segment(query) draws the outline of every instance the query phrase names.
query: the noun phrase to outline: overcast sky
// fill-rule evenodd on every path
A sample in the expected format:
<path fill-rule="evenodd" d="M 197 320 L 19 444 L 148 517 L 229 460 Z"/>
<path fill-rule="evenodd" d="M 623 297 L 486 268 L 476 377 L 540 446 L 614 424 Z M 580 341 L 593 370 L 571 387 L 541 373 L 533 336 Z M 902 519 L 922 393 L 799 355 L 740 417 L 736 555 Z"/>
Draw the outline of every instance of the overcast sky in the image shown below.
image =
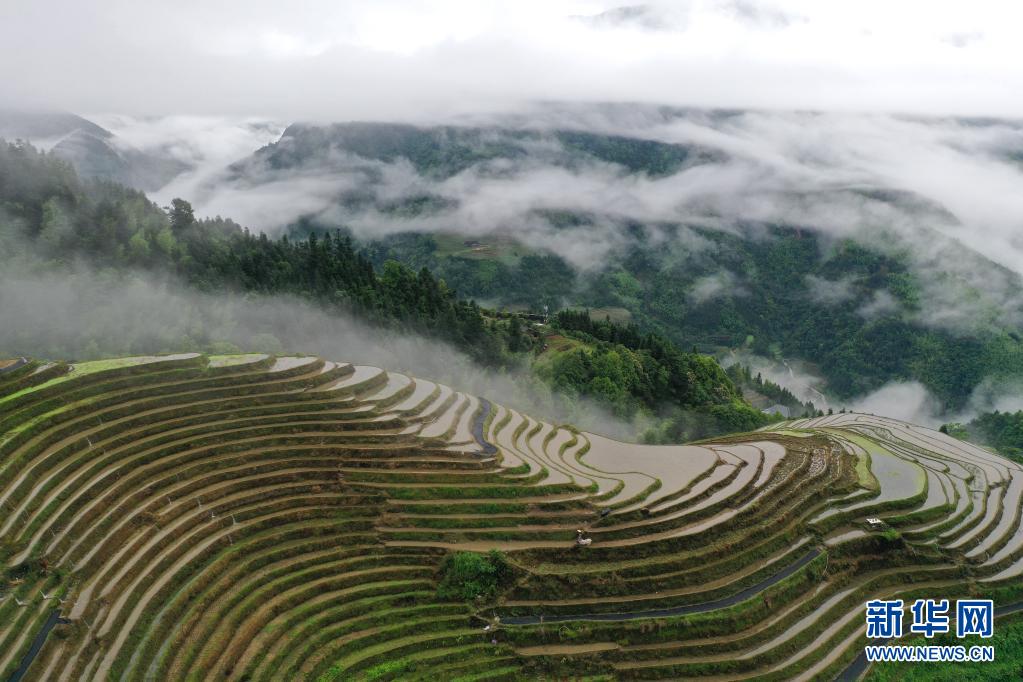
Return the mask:
<path fill-rule="evenodd" d="M 696 0 L 632 5 L 594 0 L 435 1 L 395 0 L 0 0 L 0 103 L 9 106 L 48 106 L 89 113 L 244 115 L 284 119 L 427 118 L 457 112 L 502 109 L 535 99 L 655 102 L 699 106 L 799 108 L 1023 117 L 1023 43 L 1017 36 L 1023 21 L 1023 3 L 1011 1 L 875 0 Z"/>

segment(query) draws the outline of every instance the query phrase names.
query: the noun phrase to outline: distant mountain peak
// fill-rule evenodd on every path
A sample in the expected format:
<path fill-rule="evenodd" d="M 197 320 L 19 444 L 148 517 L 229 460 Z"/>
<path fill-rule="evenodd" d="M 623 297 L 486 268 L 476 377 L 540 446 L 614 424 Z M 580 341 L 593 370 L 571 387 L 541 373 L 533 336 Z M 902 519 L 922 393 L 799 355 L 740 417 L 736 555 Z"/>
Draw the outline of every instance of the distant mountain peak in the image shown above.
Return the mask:
<path fill-rule="evenodd" d="M 82 117 L 68 112 L 52 111 L 36 111 L 0 109 L 0 138 L 9 139 L 23 139 L 41 143 L 45 140 L 56 141 L 78 131 L 103 139 L 114 138 L 113 133 Z"/>
<path fill-rule="evenodd" d="M 66 112 L 45 111 L 0 110 L 0 139 L 27 141 L 38 147 L 48 150 L 71 164 L 82 178 L 108 180 L 146 191 L 157 190 L 188 167 L 183 162 L 166 156 L 144 152 L 133 148 L 108 130 L 78 115 Z"/>

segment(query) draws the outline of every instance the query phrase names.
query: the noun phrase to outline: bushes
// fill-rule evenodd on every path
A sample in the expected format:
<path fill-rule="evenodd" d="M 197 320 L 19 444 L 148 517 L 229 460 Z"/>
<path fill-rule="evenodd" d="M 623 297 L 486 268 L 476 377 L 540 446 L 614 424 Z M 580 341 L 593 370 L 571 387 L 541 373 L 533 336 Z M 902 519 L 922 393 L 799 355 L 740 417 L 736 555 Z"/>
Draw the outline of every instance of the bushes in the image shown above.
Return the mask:
<path fill-rule="evenodd" d="M 890 680 L 946 680 L 950 682 L 969 679 L 976 680 L 1003 680 L 1020 679 L 1023 674 L 1023 616 L 1016 615 L 1012 621 L 998 620 L 995 625 L 993 638 L 987 639 L 973 637 L 959 639 L 950 634 L 939 634 L 933 641 L 920 638 L 899 643 L 909 645 L 962 645 L 968 647 L 975 645 L 987 645 L 995 647 L 996 657 L 994 662 L 980 663 L 947 663 L 939 665 L 900 663 L 880 663 L 872 667 L 866 679 L 872 682 L 886 682 Z"/>
<path fill-rule="evenodd" d="M 1023 461 L 1023 410 L 1013 413 L 996 411 L 981 414 L 965 425 L 957 423 L 942 424 L 940 431 L 959 439 L 972 441 L 993 447 L 1002 454 L 1018 461 Z"/>
<path fill-rule="evenodd" d="M 458 552 L 448 555 L 441 566 L 442 577 L 437 592 L 438 598 L 445 600 L 469 600 L 480 599 L 487 602 L 494 597 L 502 587 L 509 585 L 513 577 L 513 570 L 502 552 L 493 550 L 487 554 L 480 554 L 472 552 Z"/>
<path fill-rule="evenodd" d="M 549 351 L 545 361 L 536 364 L 537 374 L 555 389 L 568 396 L 588 394 L 620 417 L 630 419 L 640 414 L 661 419 L 662 423 L 648 430 L 643 438 L 648 442 L 681 442 L 723 433 L 751 430 L 770 422 L 771 418 L 746 403 L 730 378 L 712 357 L 684 351 L 662 336 L 641 333 L 636 327 L 591 320 L 587 312 L 566 310 L 559 313 L 551 324 L 570 338 L 572 345 L 568 351 Z"/>

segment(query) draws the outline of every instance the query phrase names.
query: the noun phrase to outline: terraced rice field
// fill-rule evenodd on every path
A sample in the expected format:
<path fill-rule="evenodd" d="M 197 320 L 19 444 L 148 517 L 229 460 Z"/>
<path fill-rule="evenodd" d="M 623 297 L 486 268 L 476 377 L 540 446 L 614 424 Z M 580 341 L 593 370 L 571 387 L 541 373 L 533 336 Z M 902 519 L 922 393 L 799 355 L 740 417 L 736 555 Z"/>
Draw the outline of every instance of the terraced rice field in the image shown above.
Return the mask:
<path fill-rule="evenodd" d="M 863 650 L 863 601 L 875 597 L 1000 593 L 1023 582 L 1023 469 L 985 450 L 903 422 L 856 414 L 789 422 L 770 430 L 695 445 L 662 447 L 631 445 L 552 423 L 427 380 L 313 357 L 213 356 L 188 354 L 85 363 L 0 362 L 0 534 L 0 679 L 66 680 L 501 679 L 570 676 L 577 679 L 834 678 Z M 437 598 L 442 562 L 451 551 L 504 551 L 515 573 L 496 599 L 463 603 Z M 880 534 L 864 522 L 877 515 L 899 533 Z M 577 546 L 579 529 L 593 544 Z"/>

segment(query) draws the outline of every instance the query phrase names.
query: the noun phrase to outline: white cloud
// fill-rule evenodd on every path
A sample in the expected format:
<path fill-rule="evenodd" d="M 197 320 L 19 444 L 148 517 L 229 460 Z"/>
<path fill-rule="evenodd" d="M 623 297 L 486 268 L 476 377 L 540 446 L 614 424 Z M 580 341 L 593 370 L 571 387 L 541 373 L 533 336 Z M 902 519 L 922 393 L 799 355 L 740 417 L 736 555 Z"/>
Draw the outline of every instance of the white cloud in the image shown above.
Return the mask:
<path fill-rule="evenodd" d="M 248 157 L 257 149 L 278 139 L 284 128 L 280 123 L 258 118 L 236 118 L 217 116 L 182 116 L 138 117 L 108 113 L 89 115 L 89 119 L 114 133 L 114 142 L 128 145 L 136 149 L 172 158 L 183 163 L 188 170 L 175 178 L 166 186 L 150 193 L 150 197 L 160 205 L 167 205 L 173 197 L 196 197 L 200 187 L 230 164 Z M 262 205 L 269 199 L 252 196 L 238 206 L 245 209 L 239 214 L 223 214 L 251 225 L 258 221 L 247 218 L 264 217 Z M 291 213 L 272 215 L 286 223 Z"/>
<path fill-rule="evenodd" d="M 958 119 L 871 115 L 749 112 L 724 115 L 701 111 L 673 112 L 641 105 L 549 105 L 525 107 L 511 114 L 461 117 L 454 120 L 467 124 L 530 129 L 534 134 L 507 142 L 522 147 L 515 157 L 476 164 L 445 178 L 419 174 L 407 160 L 371 161 L 337 153 L 285 172 L 262 168 L 239 180 L 210 181 L 190 191 L 179 186 L 173 190 L 194 201 L 200 213 L 232 216 L 255 229 L 274 230 L 302 215 L 322 215 L 369 238 L 405 231 L 454 231 L 475 236 L 499 233 L 557 253 L 581 270 L 603 267 L 635 239 L 625 227 L 632 222 L 647 225 L 643 239 L 663 238 L 658 224 L 683 224 L 736 232 L 758 224 L 787 224 L 818 231 L 825 249 L 839 239 L 853 239 L 872 249 L 905 257 L 922 285 L 917 320 L 946 328 L 1019 323 L 1019 277 L 1023 272 L 1023 193 L 1023 125 L 1012 121 L 969 122 Z M 619 165 L 592 160 L 583 162 L 567 153 L 549 131 L 569 128 L 721 149 L 720 157 L 661 177 L 629 172 Z M 338 207 L 338 194 L 356 188 L 375 197 L 378 205 L 427 194 L 447 201 L 435 214 L 411 218 L 366 206 L 357 209 Z M 837 303 L 851 295 L 851 281 L 812 280 L 814 294 Z M 585 225 L 553 228 L 537 212 L 565 210 L 590 216 Z M 864 315 L 894 311 L 897 302 L 891 297 L 865 302 Z"/>
<path fill-rule="evenodd" d="M 748 293 L 737 283 L 737 279 L 733 273 L 724 270 L 717 273 L 700 278 L 695 281 L 688 297 L 691 302 L 698 305 L 722 296 L 741 296 Z"/>
<path fill-rule="evenodd" d="M 748 367 L 753 375 L 761 374 L 762 378 L 786 389 L 802 402 L 812 402 L 817 409 L 827 410 L 831 404 L 821 389 L 826 387 L 825 379 L 801 361 L 793 359 L 772 360 L 746 351 L 732 351 L 722 359 L 722 364 L 726 366 L 737 363 Z"/>
<path fill-rule="evenodd" d="M 198 293 L 173 278 L 144 273 L 97 272 L 83 267 L 69 268 L 58 276 L 0 261 L 0 304 L 6 324 L 0 327 L 0 355 L 77 360 L 181 351 L 186 348 L 208 350 L 226 342 L 250 351 L 318 354 L 328 360 L 373 365 L 434 380 L 561 424 L 567 422 L 614 437 L 632 439 L 642 431 L 641 424 L 626 424 L 587 399 L 559 397 L 522 366 L 499 372 L 482 369 L 465 354 L 440 341 L 367 324 L 337 309 L 325 310 L 308 301 L 288 296 Z"/>
<path fill-rule="evenodd" d="M 849 408 L 853 411 L 885 416 L 925 426 L 935 427 L 941 424 L 940 406 L 923 385 L 915 382 L 893 382 L 854 402 Z"/>
<path fill-rule="evenodd" d="M 880 290 L 875 292 L 870 301 L 866 303 L 857 310 L 858 314 L 867 319 L 871 319 L 898 311 L 900 306 L 894 297 L 888 291 Z"/>
<path fill-rule="evenodd" d="M 850 300 L 855 297 L 851 276 L 835 280 L 831 280 L 813 275 L 808 275 L 804 278 L 811 299 L 816 302 L 828 305 L 835 305 Z"/>
<path fill-rule="evenodd" d="M 629 11 L 608 0 L 433 1 L 391 0 L 308 0 L 298 5 L 267 0 L 159 2 L 40 0 L 30 4 L 9 2 L 0 8 L 0 64 L 7 103 L 43 104 L 81 111 L 113 110 L 139 114 L 211 114 L 266 115 L 284 118 L 416 118 L 422 115 L 499 108 L 530 100 L 639 101 L 708 106 L 900 111 L 1023 116 L 1023 47 L 1015 30 L 1023 21 L 1023 5 L 996 0 L 938 1 L 699 0 L 682 3 L 656 0 Z"/>

